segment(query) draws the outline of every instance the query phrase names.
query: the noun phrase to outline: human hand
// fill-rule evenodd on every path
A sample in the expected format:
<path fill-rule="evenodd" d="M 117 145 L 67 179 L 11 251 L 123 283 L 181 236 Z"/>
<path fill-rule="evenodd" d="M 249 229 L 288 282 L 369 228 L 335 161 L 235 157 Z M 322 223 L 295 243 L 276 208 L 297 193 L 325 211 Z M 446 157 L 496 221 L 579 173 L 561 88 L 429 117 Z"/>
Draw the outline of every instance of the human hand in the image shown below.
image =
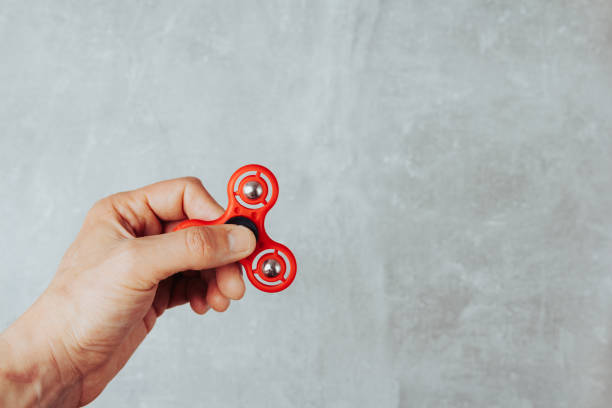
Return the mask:
<path fill-rule="evenodd" d="M 249 255 L 255 247 L 255 237 L 246 227 L 232 225 L 194 227 L 170 233 L 180 221 L 189 218 L 211 220 L 219 217 L 224 211 L 211 197 L 197 178 L 183 178 L 158 183 L 133 191 L 116 194 L 100 201 L 90 210 L 76 239 L 66 253 L 51 284 L 31 308 L 0 336 L 0 405 L 6 401 L 8 406 L 74 406 L 87 404 L 95 398 L 123 366 L 154 325 L 156 320 L 166 309 L 189 302 L 195 313 L 204 314 L 210 306 L 217 311 L 225 311 L 232 300 L 240 299 L 244 295 L 245 287 L 237 261 Z"/>

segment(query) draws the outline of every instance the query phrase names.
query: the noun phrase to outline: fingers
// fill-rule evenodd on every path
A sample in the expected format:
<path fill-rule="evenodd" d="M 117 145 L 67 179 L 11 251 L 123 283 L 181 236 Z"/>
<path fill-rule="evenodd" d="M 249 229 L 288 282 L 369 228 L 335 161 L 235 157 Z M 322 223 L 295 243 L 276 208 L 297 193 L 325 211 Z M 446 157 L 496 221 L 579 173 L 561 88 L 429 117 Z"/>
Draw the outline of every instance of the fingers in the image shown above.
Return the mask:
<path fill-rule="evenodd" d="M 186 218 L 214 219 L 220 216 L 223 212 L 223 208 L 212 198 L 199 179 L 192 177 L 186 177 L 172 180 L 162 181 L 128 193 L 146 200 L 152 210 L 159 219 L 166 221 L 174 221 Z"/>
<path fill-rule="evenodd" d="M 190 278 L 188 282 L 187 293 L 187 297 L 189 300 L 190 305 L 193 311 L 198 314 L 204 314 L 209 308 L 206 299 L 206 294 L 207 288 L 204 282 L 199 277 Z"/>
<path fill-rule="evenodd" d="M 180 271 L 208 269 L 235 262 L 247 256 L 255 249 L 255 238 L 251 231 L 244 227 L 229 224 L 211 226 L 193 227 L 178 231 L 160 235 L 156 235 L 124 241 L 123 246 L 124 250 L 121 255 L 124 265 L 123 269 L 129 284 L 138 288 L 147 289 Z"/>
<path fill-rule="evenodd" d="M 222 312 L 226 310 L 229 306 L 230 300 L 222 294 L 218 287 L 217 283 L 216 278 L 212 278 L 208 283 L 208 288 L 206 296 L 206 301 L 214 310 L 218 312 Z"/>
<path fill-rule="evenodd" d="M 126 224 L 129 230 L 137 236 L 160 234 L 163 228 L 162 222 L 182 220 L 186 218 L 195 218 L 207 220 L 217 219 L 223 213 L 223 209 L 210 195 L 204 187 L 199 179 L 192 177 L 187 177 L 159 182 L 136 190 L 115 194 L 99 202 L 92 211 L 96 215 L 99 209 L 105 213 L 117 213 Z"/>
<path fill-rule="evenodd" d="M 167 309 L 184 304 L 188 301 L 187 296 L 187 278 L 181 277 L 174 278 L 174 283 L 170 293 Z"/>
<path fill-rule="evenodd" d="M 217 268 L 216 279 L 218 287 L 221 293 L 226 297 L 233 300 L 238 300 L 243 297 L 245 290 L 245 285 L 239 264 L 235 263 L 232 264 L 221 266 Z"/>
<path fill-rule="evenodd" d="M 159 284 L 153 305 L 157 318 L 161 315 L 165 309 L 188 303 L 194 312 L 201 315 L 206 313 L 212 307 L 215 311 L 222 312 L 227 310 L 232 300 L 239 300 L 244 294 L 244 284 L 238 264 L 230 264 L 218 268 L 201 271 L 186 271 L 164 280 Z"/>
<path fill-rule="evenodd" d="M 168 307 L 172 291 L 174 284 L 174 278 L 170 278 L 163 281 L 159 284 L 156 292 L 154 300 L 152 305 L 155 311 L 157 317 L 161 316 Z"/>

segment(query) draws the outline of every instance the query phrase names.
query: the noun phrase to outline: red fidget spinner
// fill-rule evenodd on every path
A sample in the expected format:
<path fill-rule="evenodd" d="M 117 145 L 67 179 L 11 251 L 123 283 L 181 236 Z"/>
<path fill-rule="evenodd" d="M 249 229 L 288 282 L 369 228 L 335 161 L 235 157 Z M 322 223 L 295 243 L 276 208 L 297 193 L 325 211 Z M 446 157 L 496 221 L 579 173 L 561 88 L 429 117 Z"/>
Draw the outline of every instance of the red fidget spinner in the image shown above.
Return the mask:
<path fill-rule="evenodd" d="M 210 221 L 192 219 L 181 222 L 174 231 L 194 226 L 213 225 L 226 223 L 241 225 L 250 229 L 257 238 L 256 248 L 252 254 L 240 261 L 251 283 L 260 290 L 267 292 L 279 292 L 288 287 L 294 280 L 297 267 L 295 258 L 291 251 L 285 246 L 272 240 L 265 231 L 265 216 L 275 203 L 278 196 L 278 183 L 272 172 L 263 166 L 251 164 L 239 168 L 231 177 L 228 184 L 228 206 L 224 214 L 216 220 Z"/>

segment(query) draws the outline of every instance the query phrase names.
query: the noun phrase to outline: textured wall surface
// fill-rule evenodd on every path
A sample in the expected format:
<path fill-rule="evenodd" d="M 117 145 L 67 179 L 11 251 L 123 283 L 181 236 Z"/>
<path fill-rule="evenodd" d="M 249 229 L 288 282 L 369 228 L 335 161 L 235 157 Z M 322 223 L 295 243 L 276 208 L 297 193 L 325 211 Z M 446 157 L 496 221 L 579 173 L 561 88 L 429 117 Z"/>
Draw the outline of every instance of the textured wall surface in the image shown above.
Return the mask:
<path fill-rule="evenodd" d="M 7 326 L 43 291 L 92 202 L 105 195 L 176 176 L 197 175 L 224 205 L 226 180 L 238 166 L 250 162 L 266 164 L 278 175 L 282 194 L 267 221 L 272 235 L 295 250 L 300 274 L 291 288 L 279 295 L 266 295 L 249 286 L 246 297 L 226 313 L 198 317 L 186 308 L 169 311 L 93 407 L 609 407 L 612 400 L 612 5 L 609 1 L 461 0 L 451 2 L 395 1 L 42 1 L 0 0 L 0 328 Z"/>

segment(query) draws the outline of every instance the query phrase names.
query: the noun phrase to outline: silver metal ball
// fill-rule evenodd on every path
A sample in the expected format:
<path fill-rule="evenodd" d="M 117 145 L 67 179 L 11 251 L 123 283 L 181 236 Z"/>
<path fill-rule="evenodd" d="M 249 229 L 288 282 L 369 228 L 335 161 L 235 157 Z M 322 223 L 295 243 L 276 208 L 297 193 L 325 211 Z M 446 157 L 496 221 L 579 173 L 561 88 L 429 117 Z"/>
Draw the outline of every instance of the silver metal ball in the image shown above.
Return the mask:
<path fill-rule="evenodd" d="M 262 270 L 265 275 L 270 278 L 273 278 L 277 276 L 281 273 L 281 266 L 279 262 L 274 259 L 268 259 L 263 263 L 262 268 Z"/>
<path fill-rule="evenodd" d="M 243 187 L 243 192 L 245 196 L 252 200 L 254 200 L 260 198 L 263 193 L 263 188 L 260 183 L 259 183 L 255 181 L 248 181 Z"/>

